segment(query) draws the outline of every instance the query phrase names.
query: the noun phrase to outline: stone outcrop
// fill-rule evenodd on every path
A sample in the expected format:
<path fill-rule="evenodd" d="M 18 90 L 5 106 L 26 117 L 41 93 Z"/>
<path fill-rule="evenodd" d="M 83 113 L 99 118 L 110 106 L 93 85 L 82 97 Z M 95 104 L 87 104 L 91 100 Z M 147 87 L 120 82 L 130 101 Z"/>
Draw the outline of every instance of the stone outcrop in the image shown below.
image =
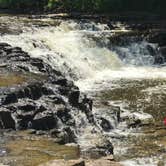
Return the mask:
<path fill-rule="evenodd" d="M 75 86 L 73 82 L 67 79 L 58 71 L 54 69 L 49 65 L 42 60 L 35 58 L 31 58 L 27 53 L 22 51 L 21 48 L 16 47 L 14 48 L 9 45 L 5 43 L 0 43 L 0 63 L 2 75 L 5 75 L 5 73 L 17 73 L 17 76 L 25 76 L 25 80 L 19 84 L 14 84 L 10 86 L 0 86 L 0 129 L 27 130 L 32 131 L 31 134 L 51 136 L 54 140 L 54 142 L 61 144 L 73 143 L 77 143 L 79 134 L 78 133 L 77 127 L 84 124 L 77 124 L 78 122 L 77 115 L 81 115 L 85 118 L 87 125 L 97 126 L 92 110 L 92 106 L 93 104 L 92 100 L 88 98 L 84 95 L 80 94 L 79 88 Z M 98 157 L 105 156 L 109 154 L 113 154 L 113 146 L 109 140 L 105 140 L 93 145 L 89 150 L 88 148 L 88 153 L 93 156 Z M 113 129 L 104 118 L 102 123 L 101 125 L 104 130 L 108 130 Z M 85 165 L 83 161 L 79 163 L 75 163 L 70 166 L 81 166 Z M 62 165 L 64 164 L 62 161 Z"/>
<path fill-rule="evenodd" d="M 21 48 L 16 47 L 14 48 L 9 45 L 5 43 L 0 43 L 0 62 L 2 75 L 5 73 L 16 73 L 21 76 L 22 74 L 27 76 L 29 80 L 24 82 L 21 84 L 8 87 L 0 87 L 0 129 L 12 129 L 16 130 L 35 129 L 36 132 L 41 131 L 45 131 L 53 137 L 57 138 L 57 142 L 64 144 L 76 141 L 76 125 L 75 118 L 72 112 L 78 113 L 81 112 L 87 116 L 87 119 L 93 119 L 92 108 L 90 104 L 90 99 L 83 100 L 80 94 L 79 88 L 74 85 L 72 81 L 67 80 L 60 72 L 55 70 L 49 65 L 45 63 L 40 59 L 35 58 L 31 58 L 28 54 L 22 51 Z"/>

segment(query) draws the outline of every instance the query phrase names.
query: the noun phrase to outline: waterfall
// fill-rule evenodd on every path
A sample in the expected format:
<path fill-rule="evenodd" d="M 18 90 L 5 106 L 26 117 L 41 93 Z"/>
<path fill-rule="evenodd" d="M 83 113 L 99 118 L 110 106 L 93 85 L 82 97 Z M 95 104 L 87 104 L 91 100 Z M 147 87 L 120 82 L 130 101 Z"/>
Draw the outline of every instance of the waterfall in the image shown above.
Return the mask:
<path fill-rule="evenodd" d="M 124 79 L 126 80 L 157 79 L 166 79 L 166 67 L 155 64 L 155 57 L 161 56 L 158 50 L 158 45 L 150 43 L 145 40 L 137 40 L 132 38 L 132 40 L 124 39 L 123 44 L 115 42 L 111 40 L 117 40 L 112 37 L 117 33 L 124 33 L 128 32 L 123 24 L 118 23 L 115 25 L 117 29 L 111 29 L 105 24 L 97 23 L 90 21 L 58 20 L 58 24 L 54 25 L 54 22 L 50 24 L 52 20 L 46 19 L 42 22 L 49 22 L 46 26 L 34 26 L 35 22 L 34 19 L 32 24 L 28 23 L 25 18 L 17 18 L 15 17 L 8 20 L 8 17 L 3 17 L 0 20 L 10 25 L 10 31 L 14 30 L 14 32 L 18 29 L 19 33 L 4 33 L 0 37 L 0 42 L 5 42 L 13 46 L 21 47 L 25 51 L 31 56 L 39 58 L 50 64 L 54 68 L 62 72 L 67 78 L 74 80 L 76 85 L 80 88 L 80 90 L 86 93 L 91 92 L 91 93 L 103 90 L 111 89 L 114 85 L 113 81 Z M 103 136 L 100 132 L 100 125 L 97 120 L 102 117 L 109 121 L 112 124 L 113 128 L 117 128 L 117 120 L 114 114 L 110 116 L 110 109 L 102 105 L 98 108 L 94 108 L 93 113 L 95 114 L 96 122 L 99 127 L 95 128 L 97 126 L 90 126 L 85 115 L 80 112 L 73 111 L 72 114 L 75 118 L 80 135 L 79 140 L 80 145 L 85 146 L 89 146 L 96 140 Z M 127 130 L 125 125 L 121 124 L 115 133 L 123 133 Z M 119 106 L 124 104 L 123 101 L 119 101 Z M 127 115 L 131 110 L 125 110 Z M 116 88 L 121 85 L 118 82 Z M 98 133 L 98 137 L 96 137 L 96 133 Z M 114 102 L 109 105 L 115 104 Z"/>
<path fill-rule="evenodd" d="M 0 41 L 9 43 L 14 46 L 20 46 L 23 50 L 28 52 L 32 56 L 41 58 L 50 63 L 54 67 L 59 69 L 65 74 L 71 73 L 77 77 L 75 78 L 83 78 L 92 77 L 95 73 L 108 68 L 114 69 L 118 68 L 122 65 L 121 61 L 118 57 L 115 52 L 112 51 L 105 47 L 101 47 L 97 46 L 96 42 L 87 36 L 89 32 L 95 33 L 87 28 L 91 25 L 84 25 L 88 30 L 81 29 L 83 27 L 77 23 L 71 22 L 66 21 L 61 23 L 58 27 L 50 27 L 34 29 L 32 31 L 28 32 L 21 33 L 20 35 L 5 35 L 0 38 Z M 98 28 L 96 25 L 96 29 L 103 28 L 100 24 Z"/>
<path fill-rule="evenodd" d="M 109 46 L 110 45 L 109 38 L 113 33 L 105 24 L 97 24 L 93 22 L 88 23 L 71 21 L 62 21 L 59 26 L 53 27 L 55 26 L 33 28 L 31 29 L 23 28 L 26 30 L 23 33 L 14 35 L 9 34 L 1 36 L 0 39 L 1 42 L 6 42 L 14 46 L 20 46 L 23 50 L 28 52 L 31 56 L 38 57 L 43 59 L 54 67 L 62 71 L 66 75 L 72 76 L 75 80 L 82 79 L 95 78 L 97 79 L 103 75 L 104 76 L 110 72 L 110 75 L 115 75 L 117 70 L 117 75 L 119 78 L 119 71 L 125 71 L 129 67 L 138 66 L 138 70 L 140 66 L 151 66 L 153 63 L 155 57 L 151 56 L 147 48 L 148 44 L 152 47 L 157 47 L 144 41 L 137 43 L 138 42 L 133 42 L 128 45 L 121 47 L 115 46 L 110 49 Z M 98 44 L 102 42 L 102 46 Z M 107 33 L 107 36 L 102 34 Z"/>

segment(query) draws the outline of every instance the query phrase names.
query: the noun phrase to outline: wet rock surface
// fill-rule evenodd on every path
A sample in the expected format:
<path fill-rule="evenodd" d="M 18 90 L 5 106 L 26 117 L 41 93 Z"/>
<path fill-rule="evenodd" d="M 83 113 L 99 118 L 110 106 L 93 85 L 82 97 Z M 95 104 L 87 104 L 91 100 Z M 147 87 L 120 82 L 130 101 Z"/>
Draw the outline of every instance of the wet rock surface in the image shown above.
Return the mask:
<path fill-rule="evenodd" d="M 125 49 L 134 43 L 140 43 L 143 41 L 149 42 L 150 43 L 146 46 L 148 51 L 146 54 L 150 54 L 153 61 L 152 65 L 160 65 L 165 63 L 166 59 L 166 53 L 165 49 L 166 43 L 166 30 L 165 32 L 166 27 L 166 23 L 163 19 L 158 21 L 154 20 L 148 21 L 122 21 L 121 24 L 124 27 L 125 31 L 123 32 L 116 32 L 109 38 L 111 47 L 109 46 L 111 50 L 113 50 L 118 53 L 119 56 L 122 60 L 126 58 L 126 54 L 124 54 L 124 50 L 120 50 L 119 47 L 125 47 L 123 48 Z M 119 27 L 114 27 L 115 31 L 121 28 Z M 133 56 L 137 56 L 134 54 L 136 53 L 131 50 L 129 51 L 132 52 Z M 155 44 L 157 47 L 153 48 L 151 44 Z M 115 25 L 111 22 L 110 23 L 111 25 Z"/>
<path fill-rule="evenodd" d="M 125 117 L 126 116 L 122 116 L 122 119 L 126 121 L 129 128 L 132 127 L 138 127 L 145 126 L 149 126 L 154 123 L 155 120 L 154 119 L 152 116 L 152 115 L 145 113 L 141 112 L 143 113 L 137 112 L 133 112 L 135 113 L 132 113 L 129 115 Z"/>
<path fill-rule="evenodd" d="M 0 63 L 5 65 L 5 67 L 2 67 L 2 72 L 16 72 L 21 75 L 27 73 L 36 73 L 41 77 L 35 78 L 32 77 L 30 82 L 25 82 L 20 85 L 15 85 L 7 87 L 4 86 L 0 87 L 0 129 L 12 129 L 17 130 L 34 129 L 34 133 L 39 134 L 40 131 L 44 131 L 49 134 L 57 138 L 58 142 L 63 144 L 73 142 L 75 142 L 77 137 L 75 129 L 76 127 L 74 114 L 81 112 L 87 116 L 87 119 L 94 117 L 91 112 L 91 107 L 88 102 L 81 100 L 79 89 L 74 85 L 72 81 L 67 80 L 60 72 L 55 70 L 50 66 L 39 59 L 32 58 L 26 53 L 21 50 L 21 48 L 13 48 L 9 45 L 5 43 L 0 43 Z"/>
<path fill-rule="evenodd" d="M 4 129 L 4 133 L 9 133 L 10 137 L 15 140 L 15 135 L 13 131 L 27 130 L 30 136 L 28 136 L 22 140 L 24 144 L 28 145 L 29 139 L 33 135 L 51 137 L 55 143 L 62 145 L 70 143 L 74 143 L 78 144 L 79 135 L 77 130 L 79 127 L 77 123 L 81 118 L 77 120 L 77 116 L 80 115 L 84 117 L 89 126 L 97 127 L 92 109 L 93 101 L 80 93 L 79 88 L 75 86 L 73 82 L 67 79 L 58 71 L 52 68 L 51 66 L 40 59 L 31 57 L 19 47 L 12 47 L 8 44 L 4 43 L 0 43 L 0 64 L 2 80 L 7 73 L 7 80 L 9 80 L 16 75 L 16 79 L 23 77 L 24 79 L 17 81 L 10 81 L 10 84 L 6 82 L 7 83 L 0 84 L 0 131 Z M 113 154 L 113 146 L 110 141 L 105 140 L 93 145 L 85 152 L 91 157 L 98 158 L 109 154 Z M 15 159 L 14 164 L 22 163 L 28 166 L 31 164 L 25 159 L 26 154 L 33 150 L 33 148 L 27 152 L 26 148 L 21 150 L 26 152 L 24 157 L 24 152 L 21 159 L 14 149 L 16 145 L 9 146 L 10 151 L 0 151 L 1 158 L 0 162 L 10 165 L 13 161 L 10 155 L 14 154 Z M 103 118 L 103 124 L 100 125 L 106 130 L 112 130 L 111 126 L 107 126 L 107 122 Z M 49 157 L 47 157 L 42 160 L 42 156 L 39 161 L 47 161 L 56 157 L 49 152 Z M 2 138 L 8 143 L 8 135 Z M 32 163 L 38 163 L 34 157 Z M 44 157 L 47 156 L 47 152 L 44 152 Z M 65 158 L 63 155 L 59 158 Z M 2 143 L 3 147 L 7 146 Z M 79 125 L 83 125 L 79 121 Z M 36 152 L 35 148 L 35 154 L 40 152 Z M 20 144 L 17 141 L 16 144 Z M 34 146 L 40 146 L 39 144 Z"/>

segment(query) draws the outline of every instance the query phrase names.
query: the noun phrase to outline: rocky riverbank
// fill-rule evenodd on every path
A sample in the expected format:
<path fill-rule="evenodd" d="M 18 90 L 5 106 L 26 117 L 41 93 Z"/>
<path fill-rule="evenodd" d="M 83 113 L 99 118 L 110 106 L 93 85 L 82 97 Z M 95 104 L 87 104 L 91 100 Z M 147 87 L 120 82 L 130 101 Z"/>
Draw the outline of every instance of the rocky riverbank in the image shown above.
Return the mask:
<path fill-rule="evenodd" d="M 90 123 L 93 123 L 93 116 L 91 112 L 91 100 L 83 98 L 80 95 L 79 89 L 75 86 L 72 81 L 69 81 L 62 76 L 61 73 L 53 69 L 48 65 L 41 60 L 40 59 L 30 58 L 30 56 L 19 48 L 12 48 L 10 45 L 3 43 L 0 44 L 1 54 L 1 76 L 4 79 L 8 72 L 12 80 L 12 73 L 17 75 L 17 80 L 22 77 L 26 78 L 20 82 L 16 82 L 10 83 L 10 87 L 6 82 L 7 85 L 1 86 L 1 109 L 0 113 L 1 117 L 1 128 L 6 129 L 12 129 L 19 130 L 28 129 L 40 130 L 50 132 L 54 135 L 60 133 L 66 135 L 68 139 L 60 141 L 67 143 L 71 142 L 75 142 L 76 137 L 73 130 L 75 126 L 75 120 L 71 112 L 77 113 L 80 111 L 85 114 Z"/>
<path fill-rule="evenodd" d="M 43 62 L 43 60 L 35 58 L 31 58 L 27 53 L 22 51 L 21 48 L 11 46 L 5 43 L 0 43 L 0 69 L 1 67 L 0 79 L 5 81 L 0 83 L 0 123 L 1 133 L 9 133 L 10 137 L 17 138 L 12 134 L 16 129 L 17 131 L 28 130 L 28 134 L 46 136 L 52 138 L 54 142 L 59 144 L 76 143 L 79 135 L 78 128 L 80 124 L 76 121 L 79 114 L 85 116 L 90 126 L 96 126 L 93 113 L 92 112 L 92 100 L 81 94 L 78 88 L 74 85 L 72 81 L 67 80 L 60 72 L 55 70 L 49 65 Z M 100 144 L 96 144 L 88 151 L 94 155 L 99 157 L 104 155 L 113 154 L 113 145 L 107 140 L 104 142 L 100 142 Z M 23 141 L 29 137 L 22 137 Z M 102 125 L 106 125 L 103 119 Z M 4 155 L 8 153 L 6 151 Z M 21 147 L 21 140 L 20 145 Z"/>

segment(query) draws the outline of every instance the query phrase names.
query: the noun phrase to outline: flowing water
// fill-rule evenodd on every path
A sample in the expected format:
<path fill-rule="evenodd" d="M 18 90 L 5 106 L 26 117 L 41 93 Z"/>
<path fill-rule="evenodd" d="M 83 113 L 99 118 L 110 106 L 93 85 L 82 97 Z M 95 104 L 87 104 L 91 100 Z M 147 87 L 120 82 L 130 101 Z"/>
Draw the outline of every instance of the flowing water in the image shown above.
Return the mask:
<path fill-rule="evenodd" d="M 123 164 L 129 166 L 146 165 L 144 166 L 161 165 L 166 165 L 166 130 L 163 124 L 163 120 L 166 115 L 166 106 L 165 102 L 166 96 L 166 67 L 154 65 L 155 58 L 148 49 L 149 45 L 154 50 L 156 55 L 161 56 L 157 49 L 158 45 L 150 43 L 144 40 L 139 41 L 135 39 L 123 41 L 126 43 L 120 45 L 112 44 L 111 39 L 114 35 L 121 33 L 129 33 L 124 24 L 115 23 L 117 28 L 112 30 L 105 24 L 96 23 L 92 21 L 82 20 L 81 21 L 71 20 L 31 19 L 24 17 L 4 16 L 0 18 L 0 42 L 5 42 L 14 46 L 20 47 L 34 57 L 39 57 L 56 69 L 61 70 L 69 79 L 73 79 L 82 92 L 93 98 L 94 102 L 94 111 L 96 123 L 100 123 L 99 117 L 105 118 L 112 123 L 113 129 L 102 133 L 97 138 L 92 131 L 94 126 L 79 126 L 81 119 L 86 119 L 80 115 L 77 116 L 78 125 L 80 128 L 80 136 L 78 141 L 82 147 L 90 146 L 96 139 L 105 135 L 110 138 L 114 145 L 115 149 L 115 158 Z M 135 128 L 129 127 L 129 120 L 133 118 L 140 118 L 144 125 Z M 119 106 L 121 110 L 121 122 L 117 124 L 117 120 L 113 114 L 112 107 Z M 97 130 L 101 131 L 99 126 Z"/>

